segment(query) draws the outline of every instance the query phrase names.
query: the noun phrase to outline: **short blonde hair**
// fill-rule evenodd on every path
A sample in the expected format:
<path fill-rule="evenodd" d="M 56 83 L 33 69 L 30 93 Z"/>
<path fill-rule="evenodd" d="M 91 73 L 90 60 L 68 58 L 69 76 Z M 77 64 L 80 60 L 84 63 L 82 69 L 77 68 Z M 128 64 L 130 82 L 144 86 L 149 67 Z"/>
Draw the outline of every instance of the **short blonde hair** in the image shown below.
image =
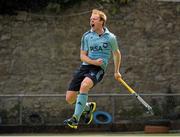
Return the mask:
<path fill-rule="evenodd" d="M 104 27 L 107 20 L 107 17 L 104 12 L 96 9 L 93 9 L 92 12 L 92 14 L 96 14 L 99 15 L 101 21 L 102 20 L 103 21 L 103 25 Z"/>

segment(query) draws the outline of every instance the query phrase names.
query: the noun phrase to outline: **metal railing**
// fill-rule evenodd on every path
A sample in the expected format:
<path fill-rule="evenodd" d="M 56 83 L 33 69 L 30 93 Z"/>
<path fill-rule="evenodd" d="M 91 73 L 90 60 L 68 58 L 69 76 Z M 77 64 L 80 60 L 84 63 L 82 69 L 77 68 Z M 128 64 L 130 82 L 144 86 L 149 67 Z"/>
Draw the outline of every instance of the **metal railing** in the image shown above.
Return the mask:
<path fill-rule="evenodd" d="M 32 98 L 43 97 L 53 98 L 54 97 L 64 97 L 65 99 L 65 94 L 1 94 L 0 97 L 0 99 L 4 98 L 3 99 L 7 98 L 16 97 L 18 100 L 18 106 L 19 106 L 18 110 L 19 114 L 18 112 L 19 121 L 18 124 L 0 124 L 1 126 L 6 125 L 23 125 L 23 119 L 22 121 L 23 115 L 23 99 L 28 97 Z M 115 111 L 115 97 L 120 97 L 131 96 L 131 94 L 89 94 L 89 97 L 108 97 L 112 98 L 110 99 L 112 106 L 112 115 L 113 121 L 114 123 Z M 165 96 L 163 97 L 173 96 L 175 97 L 180 96 L 180 93 L 174 94 L 161 93 L 157 93 L 155 94 L 138 94 L 141 96 L 149 96 L 147 97 L 162 96 L 160 97 Z M 53 125 L 57 125 L 56 123 Z"/>

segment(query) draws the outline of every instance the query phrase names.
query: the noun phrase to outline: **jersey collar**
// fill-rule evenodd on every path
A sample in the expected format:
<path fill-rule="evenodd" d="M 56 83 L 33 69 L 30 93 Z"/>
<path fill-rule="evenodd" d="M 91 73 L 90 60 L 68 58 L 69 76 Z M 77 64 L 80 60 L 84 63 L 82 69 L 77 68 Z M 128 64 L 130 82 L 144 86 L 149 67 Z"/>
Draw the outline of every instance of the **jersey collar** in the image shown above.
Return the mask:
<path fill-rule="evenodd" d="M 110 33 L 108 29 L 105 27 L 104 26 L 104 30 L 105 30 L 103 34 L 104 35 L 105 34 L 109 34 Z M 90 32 L 94 32 L 91 28 Z"/>

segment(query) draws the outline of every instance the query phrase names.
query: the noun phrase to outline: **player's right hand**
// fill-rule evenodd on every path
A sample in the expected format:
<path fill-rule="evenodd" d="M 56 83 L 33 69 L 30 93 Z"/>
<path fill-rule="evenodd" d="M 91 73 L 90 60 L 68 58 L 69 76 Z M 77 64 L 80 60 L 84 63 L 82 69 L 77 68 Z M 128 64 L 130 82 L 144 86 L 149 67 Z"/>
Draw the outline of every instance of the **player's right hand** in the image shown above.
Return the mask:
<path fill-rule="evenodd" d="M 99 66 L 101 66 L 103 63 L 103 59 L 99 58 L 95 60 L 94 61 L 94 65 Z"/>
<path fill-rule="evenodd" d="M 114 75 L 115 79 L 117 80 L 122 77 L 120 73 L 119 72 L 115 72 Z"/>

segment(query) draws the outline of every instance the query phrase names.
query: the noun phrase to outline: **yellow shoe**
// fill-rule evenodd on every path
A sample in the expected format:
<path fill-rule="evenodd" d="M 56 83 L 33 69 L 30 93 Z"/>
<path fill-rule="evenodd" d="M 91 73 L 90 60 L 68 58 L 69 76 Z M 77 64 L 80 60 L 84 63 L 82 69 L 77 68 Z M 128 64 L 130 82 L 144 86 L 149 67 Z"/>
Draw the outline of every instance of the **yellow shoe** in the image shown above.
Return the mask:
<path fill-rule="evenodd" d="M 83 112 L 85 113 L 85 115 L 84 118 L 85 116 L 84 120 L 85 124 L 89 125 L 92 121 L 93 119 L 93 113 L 96 109 L 96 103 L 94 102 L 89 102 L 88 104 L 90 108 L 90 110 L 88 111 Z"/>
<path fill-rule="evenodd" d="M 73 117 L 64 121 L 64 125 L 68 125 L 70 128 L 77 129 L 78 123 L 77 119 L 74 115 Z"/>

